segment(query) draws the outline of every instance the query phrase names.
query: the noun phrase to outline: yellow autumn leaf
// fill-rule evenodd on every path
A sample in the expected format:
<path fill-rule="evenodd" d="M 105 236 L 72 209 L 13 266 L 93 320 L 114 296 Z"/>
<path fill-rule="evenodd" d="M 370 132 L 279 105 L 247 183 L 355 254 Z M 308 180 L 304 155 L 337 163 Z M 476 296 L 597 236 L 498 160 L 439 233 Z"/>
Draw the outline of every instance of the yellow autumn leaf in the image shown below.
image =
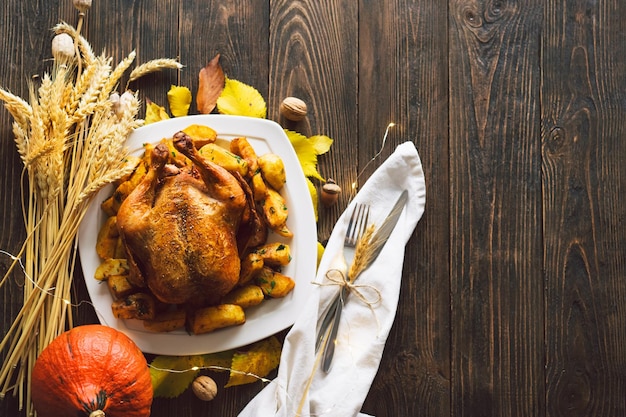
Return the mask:
<path fill-rule="evenodd" d="M 323 256 L 325 249 L 325 248 L 318 240 L 317 245 L 317 266 L 319 266 L 319 264 Z"/>
<path fill-rule="evenodd" d="M 146 125 L 170 118 L 165 108 L 147 99 L 146 104 L 146 114 L 144 122 L 144 125 Z"/>
<path fill-rule="evenodd" d="M 318 220 L 318 200 L 317 189 L 313 183 L 309 178 L 306 178 L 306 181 L 313 205 L 315 221 L 317 222 Z"/>
<path fill-rule="evenodd" d="M 239 81 L 226 78 L 225 85 L 223 90 L 220 96 L 217 100 L 217 108 L 219 113 L 230 115 L 237 115 L 261 118 L 265 118 L 267 109 L 265 101 L 260 93 L 254 88 Z"/>
<path fill-rule="evenodd" d="M 236 352 L 233 356 L 229 380 L 224 387 L 230 387 L 255 382 L 260 378 L 264 377 L 277 367 L 280 361 L 281 349 L 281 345 L 277 338 L 273 336 L 256 343 L 248 350 L 244 352 Z"/>
<path fill-rule="evenodd" d="M 290 141 L 296 153 L 301 166 L 306 177 L 311 177 L 319 179 L 321 181 L 325 181 L 317 170 L 317 152 L 314 143 L 309 140 L 308 138 L 301 134 L 290 130 L 285 130 L 286 134 Z"/>
<path fill-rule="evenodd" d="M 173 398 L 178 396 L 187 389 L 201 370 L 214 367 L 218 370 L 228 369 L 232 360 L 233 351 L 227 351 L 211 354 L 187 356 L 158 356 L 154 358 L 150 365 L 150 373 L 155 397 Z"/>
<path fill-rule="evenodd" d="M 167 94 L 169 105 L 170 111 L 174 117 L 179 117 L 188 115 L 188 113 L 192 99 L 192 95 L 190 90 L 186 87 L 182 86 L 175 86 L 173 84 Z"/>
<path fill-rule="evenodd" d="M 316 135 L 308 138 L 308 140 L 313 143 L 313 145 L 316 151 L 317 155 L 323 154 L 329 151 L 333 141 L 330 137 L 323 135 Z"/>
<path fill-rule="evenodd" d="M 174 398 L 184 392 L 198 374 L 199 370 L 195 369 L 199 364 L 199 357 L 191 356 L 158 356 L 151 362 L 150 373 L 155 397 Z"/>

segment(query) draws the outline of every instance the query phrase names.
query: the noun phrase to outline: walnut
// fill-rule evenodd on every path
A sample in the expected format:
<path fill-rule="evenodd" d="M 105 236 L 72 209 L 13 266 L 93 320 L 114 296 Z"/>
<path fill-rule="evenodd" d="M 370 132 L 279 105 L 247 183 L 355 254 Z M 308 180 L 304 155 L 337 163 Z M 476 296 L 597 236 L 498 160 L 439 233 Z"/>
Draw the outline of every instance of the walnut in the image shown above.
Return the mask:
<path fill-rule="evenodd" d="M 194 380 L 192 384 L 192 389 L 195 395 L 201 400 L 206 401 L 210 401 L 214 399 L 217 394 L 217 386 L 214 380 L 208 376 L 201 375 Z"/>
<path fill-rule="evenodd" d="M 283 116 L 289 120 L 294 121 L 299 121 L 305 118 L 307 114 L 307 107 L 306 103 L 302 100 L 298 98 L 294 97 L 288 97 L 283 100 L 280 106 L 280 112 Z"/>

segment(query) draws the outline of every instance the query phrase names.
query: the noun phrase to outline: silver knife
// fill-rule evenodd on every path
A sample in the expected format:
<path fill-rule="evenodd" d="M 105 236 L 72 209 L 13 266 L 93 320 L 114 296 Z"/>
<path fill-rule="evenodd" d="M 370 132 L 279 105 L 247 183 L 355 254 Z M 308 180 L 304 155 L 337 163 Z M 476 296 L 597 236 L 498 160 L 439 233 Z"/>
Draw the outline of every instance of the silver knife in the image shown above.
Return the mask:
<path fill-rule="evenodd" d="M 408 199 L 408 192 L 404 190 L 383 222 L 373 235 L 370 241 L 371 249 L 371 256 L 367 258 L 367 262 L 362 271 L 366 270 L 377 258 L 395 227 L 405 206 Z M 347 287 L 344 287 L 330 305 L 336 305 L 334 308 L 334 315 L 331 317 L 332 307 L 328 315 L 332 320 L 332 326 L 328 341 L 326 344 L 322 359 L 322 371 L 329 372 L 333 357 L 336 343 L 336 338 L 344 300 L 343 299 L 347 294 Z M 358 277 L 350 277 L 352 282 Z M 320 333 L 325 335 L 325 330 Z"/>

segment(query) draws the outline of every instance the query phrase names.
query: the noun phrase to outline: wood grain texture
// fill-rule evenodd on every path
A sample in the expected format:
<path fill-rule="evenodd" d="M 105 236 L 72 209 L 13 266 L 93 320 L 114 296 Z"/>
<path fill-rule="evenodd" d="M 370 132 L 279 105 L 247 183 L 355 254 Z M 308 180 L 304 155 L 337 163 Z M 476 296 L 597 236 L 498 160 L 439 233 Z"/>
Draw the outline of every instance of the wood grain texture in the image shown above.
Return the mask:
<path fill-rule="evenodd" d="M 36 85 L 38 78 L 49 65 L 51 56 L 49 45 L 51 37 L 50 29 L 57 19 L 49 12 L 56 9 L 59 3 L 51 2 L 3 2 L 0 6 L 0 48 L 3 52 L 3 63 L 0 67 L 0 86 L 22 97 L 28 97 L 28 82 Z M 0 256 L 0 273 L 4 276 L 13 262 L 8 254 L 17 255 L 25 238 L 21 205 L 21 179 L 23 165 L 16 151 L 11 128 L 12 118 L 3 108 L 0 115 L 0 249 L 4 251 Z M 22 285 L 25 279 L 17 266 L 1 290 L 1 334 L 4 335 L 8 330 L 13 318 L 18 314 L 23 298 Z M 17 401 L 0 401 L 0 416 L 19 416 Z M 7 350 L 0 352 L 3 361 Z"/>
<path fill-rule="evenodd" d="M 451 315 L 452 416 L 537 416 L 543 414 L 543 299 L 541 266 L 541 228 L 537 220 L 541 214 L 539 131 L 539 31 L 542 17 L 540 1 L 530 1 L 523 5 L 513 2 L 469 1 L 451 1 L 450 6 L 450 131 Z"/>
<path fill-rule="evenodd" d="M 626 40 L 623 18 L 626 8 L 623 2 L 615 1 L 596 2 L 575 1 L 548 5 L 545 14 L 543 46 L 542 153 L 546 290 L 546 356 L 547 416 L 609 416 L 626 415 L 626 402 L 623 397 L 626 381 L 626 359 L 624 343 L 624 310 L 626 291 L 626 260 L 624 248 L 624 222 L 626 211 L 622 203 L 626 181 L 624 158 L 626 154 L 625 108 Z"/>
<path fill-rule="evenodd" d="M 626 208 L 622 202 L 626 186 L 626 5 L 622 0 L 517 1 L 509 0 L 224 0 L 184 0 L 95 0 L 82 29 L 98 54 L 105 48 L 115 63 L 136 49 L 138 63 L 161 57 L 179 58 L 186 68 L 153 74 L 131 85 L 140 95 L 167 107 L 166 91 L 174 83 L 196 90 L 199 70 L 218 52 L 227 76 L 256 87 L 266 99 L 269 118 L 306 135 L 326 134 L 335 140 L 330 152 L 318 158 L 321 175 L 336 179 L 344 191 L 335 207 L 320 209 L 319 238 L 323 242 L 352 196 L 349 188 L 356 179 L 361 184 L 401 141 L 413 140 L 420 153 L 427 179 L 427 208 L 407 248 L 398 311 L 377 376 L 362 410 L 375 416 L 490 417 L 616 417 L 626 415 Z M 50 28 L 62 19 L 74 25 L 78 16 L 70 0 L 8 0 L 0 3 L 0 47 L 5 57 L 0 69 L 0 85 L 25 98 L 28 94 L 28 81 L 50 68 Z M 21 162 L 14 147 L 10 114 L 0 109 L 0 249 L 16 254 L 25 236 L 21 214 Z M 190 391 L 173 400 L 155 399 L 152 417 L 235 416 L 264 386 L 260 383 L 220 390 L 214 402 L 199 402 Z M 5 333 L 21 306 L 21 274 L 15 273 L 1 290 L 2 329 Z M 308 118 L 298 123 L 286 122 L 277 111 L 285 96 L 300 96 L 309 106 Z M 0 417 L 25 417 L 12 397 L 0 401 Z M 78 324 L 98 320 L 87 303 L 74 309 Z M 88 299 L 79 266 L 74 291 L 76 300 Z M 374 160 L 388 122 L 396 122 L 379 157 Z M 0 273 L 7 270 L 11 258 L 0 254 Z M 228 374 L 214 374 L 219 386 L 225 385 Z"/>
<path fill-rule="evenodd" d="M 181 14 L 180 32 L 178 38 L 181 62 L 186 65 L 181 78 L 181 84 L 189 87 L 193 92 L 197 91 L 199 72 L 216 54 L 220 54 L 220 62 L 227 77 L 240 81 L 254 87 L 266 98 L 268 94 L 268 64 L 269 4 L 263 0 L 245 1 L 225 1 L 180 2 Z"/>
<path fill-rule="evenodd" d="M 337 205 L 331 208 L 319 207 L 318 233 L 320 242 L 327 240 L 335 222 L 350 199 L 350 184 L 354 180 L 359 161 L 355 149 L 359 150 L 357 93 L 358 55 L 355 36 L 358 26 L 358 4 L 349 0 L 334 0 L 322 2 L 280 0 L 271 2 L 270 29 L 270 66 L 269 117 L 280 122 L 287 129 L 294 130 L 307 136 L 322 134 L 330 136 L 334 141 L 330 152 L 319 157 L 319 171 L 323 178 L 334 178 L 343 189 Z M 279 115 L 278 109 L 282 100 L 289 96 L 295 96 L 306 102 L 308 109 L 308 118 L 299 122 L 290 122 Z M 315 184 L 318 189 L 321 184 L 315 179 Z"/>
<path fill-rule="evenodd" d="M 378 416 L 411 416 L 450 415 L 450 325 L 449 234 L 448 177 L 448 138 L 447 9 L 434 2 L 395 1 L 389 2 L 361 1 L 359 17 L 359 131 L 364 140 L 360 156 L 366 161 L 379 151 L 385 127 L 390 122 L 397 124 L 389 132 L 388 141 L 380 156 L 367 167 L 362 175 L 366 178 L 403 141 L 413 141 L 419 151 L 426 175 L 427 197 L 425 213 L 407 247 L 399 303 L 395 323 L 389 336 L 380 369 L 363 408 L 364 412 Z"/>

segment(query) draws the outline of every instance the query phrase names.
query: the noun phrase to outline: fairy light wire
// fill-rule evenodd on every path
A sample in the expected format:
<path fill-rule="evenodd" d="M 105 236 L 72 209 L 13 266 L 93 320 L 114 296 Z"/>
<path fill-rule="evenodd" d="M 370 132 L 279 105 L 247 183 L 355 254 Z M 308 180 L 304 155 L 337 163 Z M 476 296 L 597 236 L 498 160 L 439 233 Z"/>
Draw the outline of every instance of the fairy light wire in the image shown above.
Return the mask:
<path fill-rule="evenodd" d="M 356 177 L 354 182 L 350 185 L 353 193 L 356 193 L 358 187 L 358 183 L 359 179 L 370 164 L 376 160 L 380 156 L 384 150 L 389 132 L 392 127 L 396 126 L 395 122 L 391 122 L 387 125 L 382 141 L 381 146 L 379 150 L 367 163 L 359 172 Z"/>
<path fill-rule="evenodd" d="M 0 249 L 0 253 L 10 258 L 14 262 L 13 267 L 17 263 L 28 281 L 33 284 L 36 289 L 52 297 L 59 299 L 65 304 L 75 308 L 79 307 L 83 304 L 88 304 L 93 308 L 103 324 L 108 325 L 104 320 L 103 315 L 98 310 L 94 304 L 86 300 L 82 300 L 75 305 L 69 300 L 59 296 L 55 292 L 56 287 L 52 287 L 47 290 L 43 288 L 28 275 L 21 258 L 14 255 L 4 250 Z M 178 374 L 177 373 L 195 372 L 205 370 L 226 371 L 252 377 L 264 383 L 276 383 L 276 382 L 255 374 L 230 368 L 218 366 L 193 366 L 187 369 L 182 370 L 178 369 L 163 368 L 148 364 L 148 366 L 156 371 Z M 358 173 L 354 181 L 351 185 L 353 193 L 357 192 L 359 180 L 366 170 L 383 152 L 385 148 L 390 129 L 397 125 L 391 121 L 387 126 L 384 133 L 379 150 L 366 164 Z M 311 416 L 322 416 L 330 410 L 320 412 L 322 414 L 311 414 Z"/>

